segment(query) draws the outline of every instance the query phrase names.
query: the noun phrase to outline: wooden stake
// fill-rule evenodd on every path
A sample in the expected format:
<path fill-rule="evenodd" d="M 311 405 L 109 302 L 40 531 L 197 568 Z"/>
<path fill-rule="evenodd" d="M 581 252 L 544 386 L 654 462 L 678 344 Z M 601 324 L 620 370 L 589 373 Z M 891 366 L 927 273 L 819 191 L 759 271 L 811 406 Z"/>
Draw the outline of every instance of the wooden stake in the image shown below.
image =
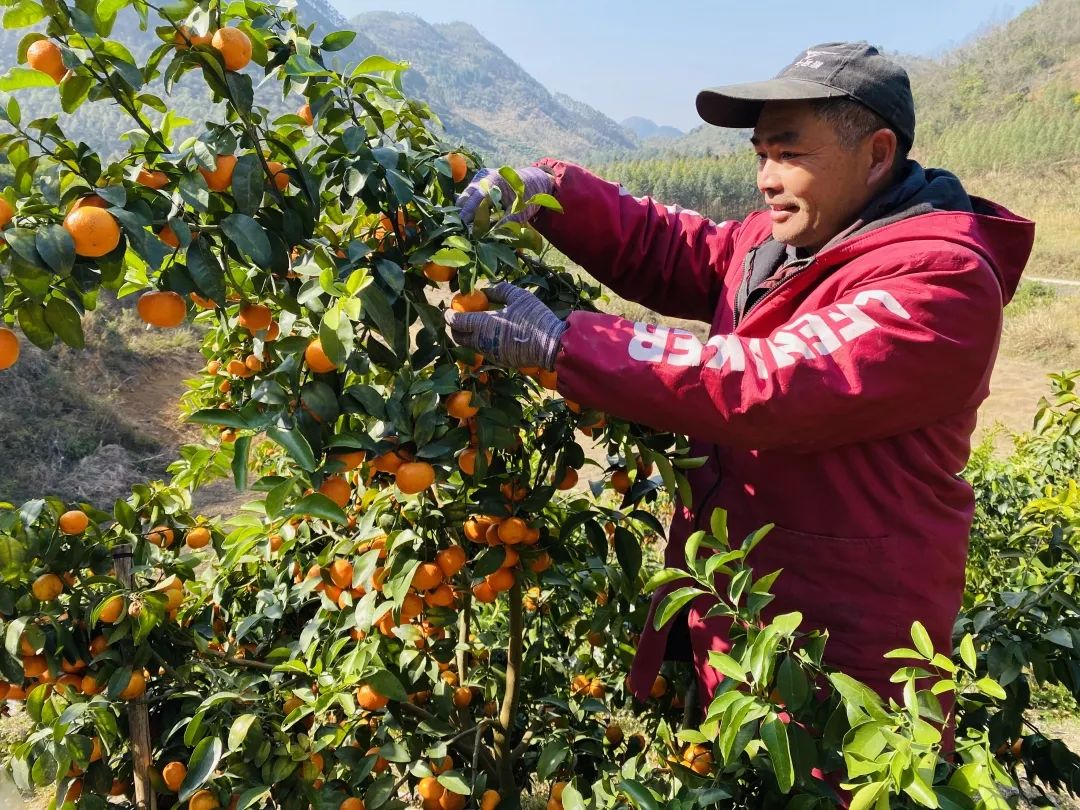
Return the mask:
<path fill-rule="evenodd" d="M 135 796 L 135 805 L 138 810 L 156 810 L 156 797 L 151 786 L 150 771 L 152 750 L 147 699 L 144 695 L 129 703 L 127 711 L 132 752 Z M 113 553 L 114 566 L 117 577 L 126 590 L 132 587 L 132 563 L 133 553 L 131 545 L 123 544 L 115 547 Z M 126 649 L 130 649 L 130 645 L 124 645 Z"/>

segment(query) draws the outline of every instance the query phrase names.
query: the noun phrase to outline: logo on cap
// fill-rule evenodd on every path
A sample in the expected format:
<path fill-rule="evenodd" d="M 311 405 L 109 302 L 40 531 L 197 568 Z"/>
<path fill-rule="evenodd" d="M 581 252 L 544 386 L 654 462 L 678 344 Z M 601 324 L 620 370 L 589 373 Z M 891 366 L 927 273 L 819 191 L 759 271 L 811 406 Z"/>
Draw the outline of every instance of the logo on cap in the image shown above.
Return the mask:
<path fill-rule="evenodd" d="M 840 55 L 835 52 L 831 51 L 816 50 L 808 49 L 800 60 L 794 63 L 793 67 L 802 67 L 814 69 L 820 68 L 824 65 L 824 61 L 816 58 L 822 56 L 835 56 Z"/>

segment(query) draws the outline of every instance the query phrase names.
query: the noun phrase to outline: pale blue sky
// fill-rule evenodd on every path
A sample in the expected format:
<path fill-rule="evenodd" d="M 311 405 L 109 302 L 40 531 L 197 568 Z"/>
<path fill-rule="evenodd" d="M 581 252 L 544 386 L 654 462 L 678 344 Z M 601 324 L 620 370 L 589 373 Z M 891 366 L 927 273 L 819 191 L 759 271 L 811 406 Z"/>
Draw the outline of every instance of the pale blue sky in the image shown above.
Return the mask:
<path fill-rule="evenodd" d="M 707 0 L 412 0 L 330 0 L 347 18 L 367 10 L 390 10 L 415 13 L 430 22 L 464 21 L 470 23 L 552 91 L 561 91 L 590 104 L 618 121 L 635 114 L 688 130 L 700 122 L 693 107 L 696 92 L 704 86 L 769 78 L 806 46 L 826 41 L 865 39 L 885 49 L 921 55 L 937 55 L 965 41 L 990 24 L 1003 22 L 1033 4 L 1034 0 L 826 0 L 810 2 Z"/>

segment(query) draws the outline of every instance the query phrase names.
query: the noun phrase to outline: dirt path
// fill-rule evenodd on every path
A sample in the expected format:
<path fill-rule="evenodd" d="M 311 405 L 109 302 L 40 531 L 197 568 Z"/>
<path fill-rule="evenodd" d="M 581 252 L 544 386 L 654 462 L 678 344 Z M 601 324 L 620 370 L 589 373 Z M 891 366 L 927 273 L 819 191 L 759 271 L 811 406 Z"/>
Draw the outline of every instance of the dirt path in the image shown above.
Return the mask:
<path fill-rule="evenodd" d="M 1039 364 L 1028 360 L 1004 355 L 999 355 L 991 380 L 991 392 L 979 412 L 979 432 L 988 429 L 995 423 L 999 423 L 1012 430 L 1019 431 L 1030 429 L 1039 398 L 1049 393 L 1048 370 Z"/>

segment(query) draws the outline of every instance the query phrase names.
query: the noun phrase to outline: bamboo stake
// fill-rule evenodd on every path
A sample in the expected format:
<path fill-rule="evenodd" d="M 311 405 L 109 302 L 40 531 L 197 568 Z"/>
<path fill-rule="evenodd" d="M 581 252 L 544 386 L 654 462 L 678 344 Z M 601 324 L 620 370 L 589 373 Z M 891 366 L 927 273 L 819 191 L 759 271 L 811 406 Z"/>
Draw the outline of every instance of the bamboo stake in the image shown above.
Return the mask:
<path fill-rule="evenodd" d="M 152 750 L 147 699 L 144 695 L 129 704 L 127 711 L 132 751 L 135 798 L 136 810 L 156 810 L 156 797 L 151 786 L 150 771 Z M 123 544 L 115 547 L 113 554 L 114 566 L 117 577 L 126 590 L 132 587 L 132 562 L 133 554 L 131 545 Z"/>

